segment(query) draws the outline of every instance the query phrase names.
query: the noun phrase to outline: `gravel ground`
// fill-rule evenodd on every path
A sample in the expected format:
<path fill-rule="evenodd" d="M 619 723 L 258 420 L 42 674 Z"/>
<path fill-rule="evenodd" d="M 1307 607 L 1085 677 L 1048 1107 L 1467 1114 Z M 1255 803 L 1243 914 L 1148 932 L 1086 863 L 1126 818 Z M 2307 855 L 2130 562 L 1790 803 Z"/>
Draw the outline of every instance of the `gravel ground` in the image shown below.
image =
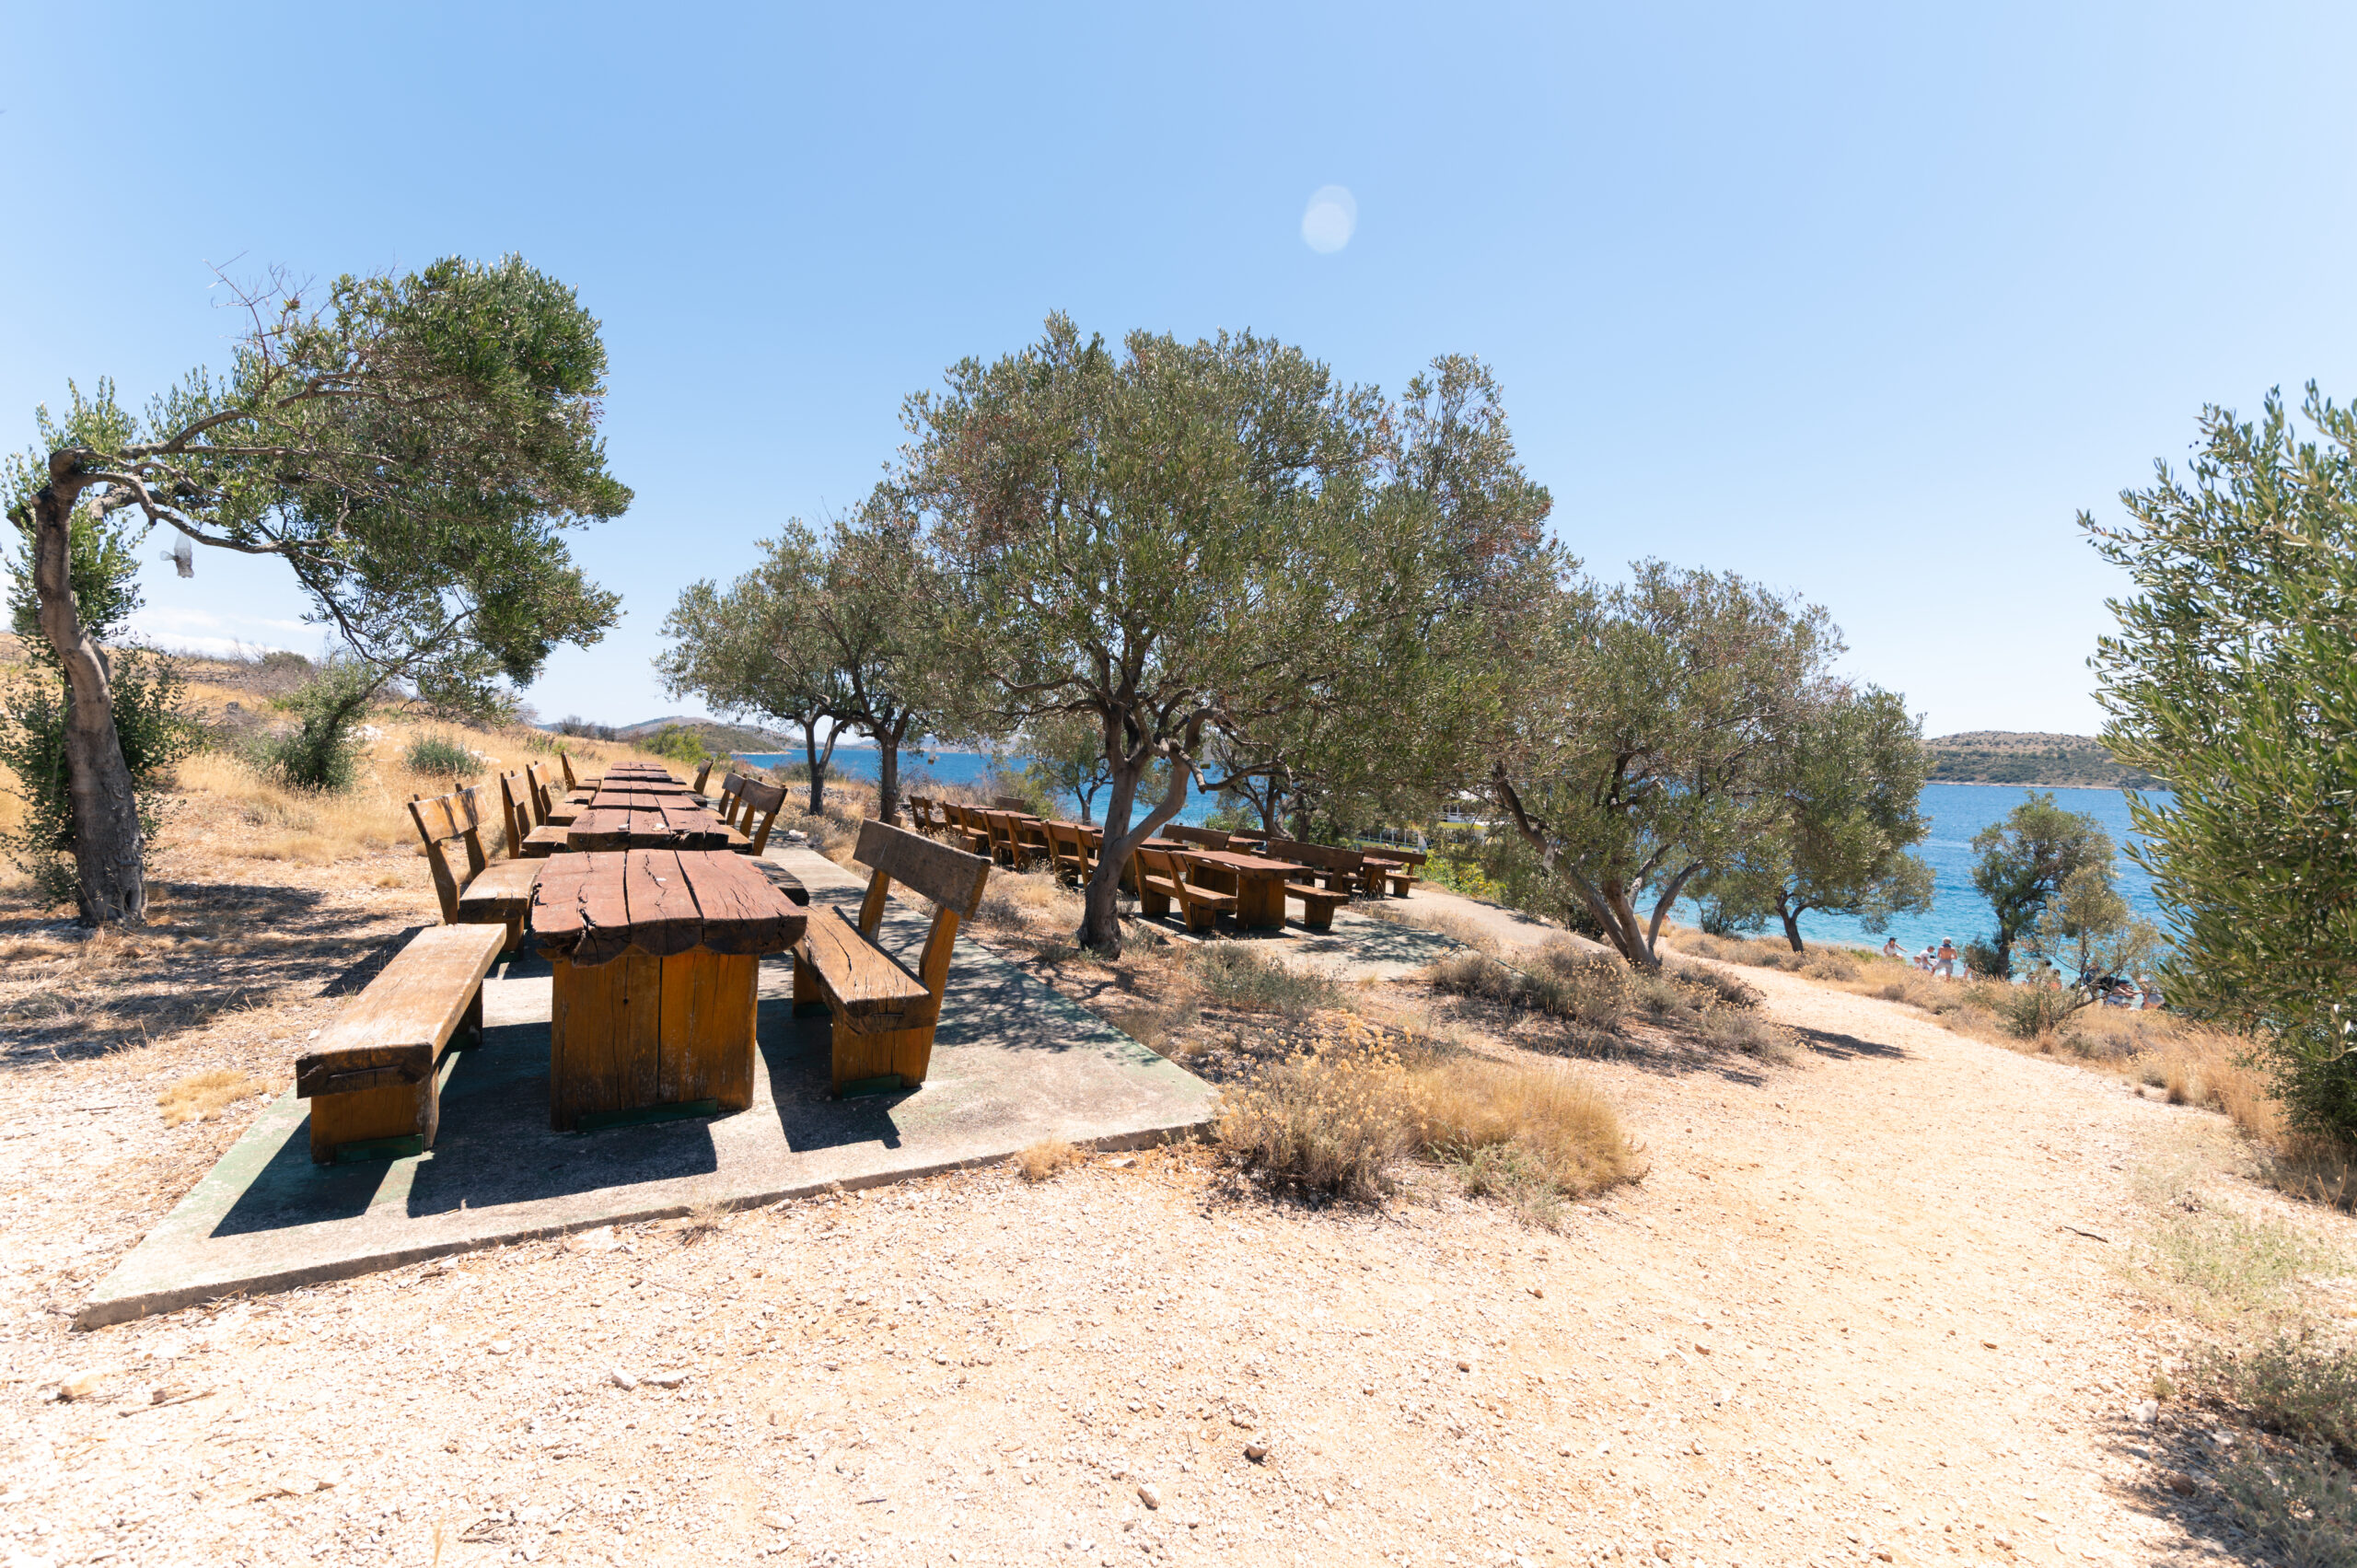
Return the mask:
<path fill-rule="evenodd" d="M 14 1413 L 0 1439 L 0 1562 L 64 1564 L 790 1562 L 897 1563 L 1341 1562 L 1492 1563 L 2181 1562 L 2259 1561 L 2211 1514 L 2207 1477 L 2177 1470 L 2200 1418 L 2168 1405 L 2149 1427 L 2133 1411 L 2189 1333 L 2132 1284 L 2141 1171 L 2233 1154 L 2218 1118 L 2142 1098 L 2119 1082 L 1959 1038 L 1903 1007 L 1750 970 L 1771 1013 L 1810 1046 L 1794 1065 L 1588 1063 L 1649 1153 L 1652 1174 L 1544 1233 L 1421 1170 L 1381 1211 L 1274 1200 L 1237 1185 L 1192 1149 L 1092 1160 L 1037 1187 L 992 1170 L 748 1214 L 539 1243 L 76 1336 L 64 1315 L 242 1120 L 157 1129 L 153 1084 L 193 1066 L 289 1052 L 331 1002 L 284 996 L 171 1043 L 9 1072 L 0 1373 Z"/>

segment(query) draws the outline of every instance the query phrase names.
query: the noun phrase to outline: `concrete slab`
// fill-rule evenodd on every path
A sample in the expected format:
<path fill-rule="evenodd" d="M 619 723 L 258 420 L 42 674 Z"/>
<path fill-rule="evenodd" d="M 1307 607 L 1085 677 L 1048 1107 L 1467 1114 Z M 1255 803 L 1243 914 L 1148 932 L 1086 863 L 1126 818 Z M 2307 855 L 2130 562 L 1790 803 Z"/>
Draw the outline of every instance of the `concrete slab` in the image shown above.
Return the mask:
<path fill-rule="evenodd" d="M 96 1290 L 75 1318 L 78 1329 L 104 1326 L 235 1293 L 267 1292 L 402 1265 L 444 1254 L 610 1224 L 676 1215 L 711 1202 L 742 1206 L 841 1187 L 853 1190 L 1003 1159 L 1045 1137 L 1108 1148 L 1145 1146 L 1207 1123 L 1217 1091 L 975 945 L 961 940 L 955 950 L 927 1084 L 913 1091 L 840 1101 L 830 1098 L 828 1020 L 792 1016 L 790 959 L 762 964 L 758 1038 L 763 1062 L 752 1108 L 737 1115 L 565 1135 L 549 1130 L 547 1104 L 549 976 L 545 961 L 526 958 L 486 981 L 484 1045 L 445 1059 L 441 1127 L 435 1149 L 409 1159 L 322 1167 L 308 1161 L 306 1103 L 282 1097 Z M 810 851 L 772 848 L 768 855 L 800 877 L 814 897 L 854 910 L 864 882 Z M 912 965 L 931 917 L 897 896 L 884 924 L 884 941 Z"/>

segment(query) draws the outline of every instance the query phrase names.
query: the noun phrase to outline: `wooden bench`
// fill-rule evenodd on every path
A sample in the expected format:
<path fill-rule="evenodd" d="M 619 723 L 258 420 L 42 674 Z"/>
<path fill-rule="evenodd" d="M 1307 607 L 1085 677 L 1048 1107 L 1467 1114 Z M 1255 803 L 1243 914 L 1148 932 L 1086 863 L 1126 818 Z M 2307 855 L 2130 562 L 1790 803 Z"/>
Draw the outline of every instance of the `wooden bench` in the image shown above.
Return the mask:
<path fill-rule="evenodd" d="M 948 836 L 952 844 L 969 853 L 989 858 L 993 853 L 991 837 L 987 824 L 974 808 L 953 803 L 945 803 L 945 809 L 947 815 Z"/>
<path fill-rule="evenodd" d="M 1174 823 L 1165 826 L 1160 831 L 1161 837 L 1214 851 L 1226 851 L 1239 846 L 1231 842 L 1235 835 L 1223 831 Z"/>
<path fill-rule="evenodd" d="M 594 795 L 600 782 L 598 777 L 583 778 L 576 775 L 567 752 L 561 749 L 557 753 L 564 782 L 565 797 L 569 802 L 578 805 L 586 804 Z"/>
<path fill-rule="evenodd" d="M 759 857 L 762 853 L 788 794 L 784 786 L 748 778 L 743 781 L 737 798 L 740 820 L 731 824 L 749 836 L 749 843 L 737 847 L 738 852 Z"/>
<path fill-rule="evenodd" d="M 1351 901 L 1352 894 L 1345 890 L 1330 890 L 1288 881 L 1284 890 L 1287 898 L 1299 900 L 1305 906 L 1301 923 L 1305 928 L 1318 931 L 1330 931 L 1334 911 Z"/>
<path fill-rule="evenodd" d="M 794 999 L 797 1013 L 822 1004 L 832 1016 L 832 1088 L 837 1095 L 880 1092 L 920 1086 L 925 1078 L 958 925 L 975 912 L 992 865 L 989 859 L 936 843 L 911 830 L 867 819 L 862 824 L 853 859 L 870 869 L 871 878 L 855 924 L 832 905 L 811 905 L 807 932 L 795 948 Z M 913 974 L 876 939 L 890 888 L 896 880 L 935 905 L 935 918 Z"/>
<path fill-rule="evenodd" d="M 1370 858 L 1370 865 L 1379 866 L 1379 875 L 1394 896 L 1409 897 L 1413 885 L 1418 879 L 1418 870 L 1428 860 L 1428 853 L 1385 845 L 1376 853 L 1381 859 Z"/>
<path fill-rule="evenodd" d="M 1075 884 L 1086 883 L 1093 870 L 1094 855 L 1086 835 L 1077 825 L 1051 820 L 1043 824 L 1049 844 L 1051 867 L 1061 876 L 1066 876 Z"/>
<path fill-rule="evenodd" d="M 449 1048 L 481 1043 L 482 982 L 502 952 L 504 932 L 487 924 L 454 924 L 423 930 L 382 970 L 296 1062 L 296 1096 L 310 1101 L 310 1156 L 315 1163 L 402 1157 L 424 1153 L 437 1132 L 441 1060 Z"/>
<path fill-rule="evenodd" d="M 1272 858 L 1291 861 L 1310 870 L 1327 888 L 1354 890 L 1376 891 L 1380 889 L 1369 881 L 1365 854 L 1330 846 L 1284 840 L 1270 840 L 1265 852 Z"/>
<path fill-rule="evenodd" d="M 547 825 L 566 826 L 576 819 L 586 804 L 573 803 L 546 764 L 536 761 L 528 764 L 525 770 L 538 822 Z"/>
<path fill-rule="evenodd" d="M 506 827 L 506 840 L 510 859 L 541 859 L 568 847 L 568 827 L 562 825 L 535 825 L 531 808 L 533 796 L 529 786 L 517 772 L 507 772 L 499 774 L 502 807 Z"/>
<path fill-rule="evenodd" d="M 451 925 L 489 923 L 503 926 L 510 951 L 520 945 L 540 865 L 538 860 L 512 858 L 492 862 L 482 844 L 482 786 L 472 786 L 446 796 L 412 799 L 408 808 L 421 837 L 445 923 Z M 450 845 L 459 846 L 455 859 Z"/>
<path fill-rule="evenodd" d="M 1184 923 L 1190 932 L 1214 928 L 1218 913 L 1233 913 L 1237 906 L 1237 894 L 1217 891 L 1189 880 L 1191 865 L 1186 854 L 1141 847 L 1133 853 L 1133 867 L 1143 912 L 1149 918 L 1166 917 L 1173 901 L 1178 905 Z"/>
<path fill-rule="evenodd" d="M 701 799 L 704 799 L 704 789 L 710 773 L 714 764 L 713 759 L 706 759 L 699 767 L 692 782 L 689 787 L 690 793 Z M 705 799 L 707 805 L 712 803 Z"/>

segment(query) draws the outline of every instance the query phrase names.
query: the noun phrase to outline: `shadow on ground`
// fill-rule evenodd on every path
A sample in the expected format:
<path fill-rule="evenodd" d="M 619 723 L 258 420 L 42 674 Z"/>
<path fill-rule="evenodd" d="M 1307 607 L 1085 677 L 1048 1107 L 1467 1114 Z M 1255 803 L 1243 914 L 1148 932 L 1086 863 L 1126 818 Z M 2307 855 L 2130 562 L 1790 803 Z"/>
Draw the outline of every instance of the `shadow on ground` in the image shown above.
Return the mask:
<path fill-rule="evenodd" d="M 211 1022 L 225 1012 L 320 995 L 348 995 L 362 988 L 417 927 L 388 930 L 388 922 L 316 889 L 275 886 L 178 882 L 151 884 L 151 915 L 145 927 L 90 935 L 50 919 L 0 922 L 8 961 L 0 968 L 0 1068 L 91 1057 L 132 1045 L 159 1042 Z"/>

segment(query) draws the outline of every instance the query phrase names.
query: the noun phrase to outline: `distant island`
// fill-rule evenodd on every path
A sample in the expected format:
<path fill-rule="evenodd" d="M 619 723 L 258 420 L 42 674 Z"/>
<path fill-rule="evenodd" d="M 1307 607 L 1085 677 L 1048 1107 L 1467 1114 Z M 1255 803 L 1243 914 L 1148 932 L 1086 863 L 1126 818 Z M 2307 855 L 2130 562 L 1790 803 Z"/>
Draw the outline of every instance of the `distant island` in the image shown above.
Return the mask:
<path fill-rule="evenodd" d="M 2056 733 L 1979 731 L 1929 738 L 1924 742 L 1931 757 L 1930 783 L 2008 784 L 2039 787 L 2101 787 L 2144 790 L 2161 787 L 2161 780 L 2117 762 L 2095 737 Z"/>

